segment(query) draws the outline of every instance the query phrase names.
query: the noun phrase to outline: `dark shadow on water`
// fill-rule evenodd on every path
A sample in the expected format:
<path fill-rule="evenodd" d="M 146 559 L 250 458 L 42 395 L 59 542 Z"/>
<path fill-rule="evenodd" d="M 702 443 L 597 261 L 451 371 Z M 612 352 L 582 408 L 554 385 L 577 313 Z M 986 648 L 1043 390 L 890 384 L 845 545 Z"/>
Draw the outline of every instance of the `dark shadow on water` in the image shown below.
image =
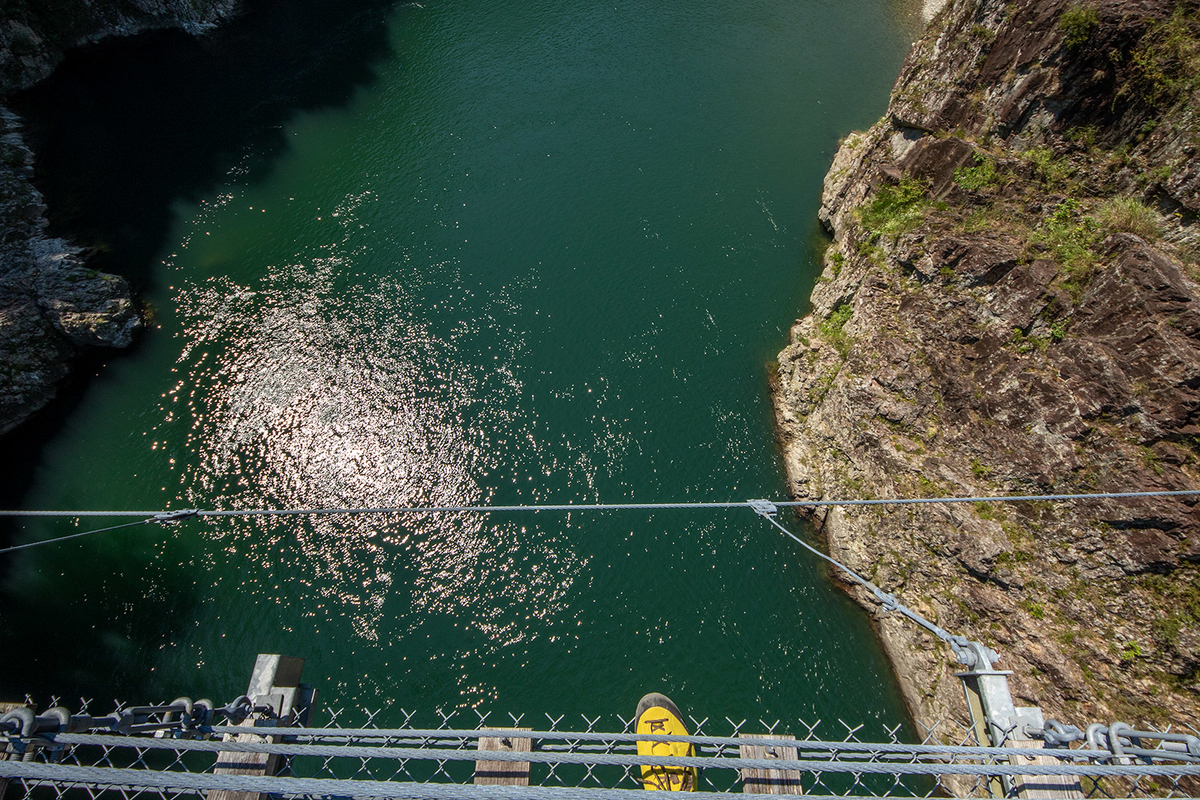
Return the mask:
<path fill-rule="evenodd" d="M 8 456 L 0 459 L 0 509 L 19 508 L 34 479 L 38 466 L 29 459 L 43 452 L 44 447 L 59 433 L 64 422 L 79 405 L 90 382 L 103 369 L 104 360 L 102 351 L 93 352 L 77 361 L 71 374 L 58 385 L 56 398 L 14 430 L 0 437 L 0 452 Z M 0 548 L 10 545 L 16 525 L 13 518 L 0 518 Z M 0 563 L 0 576 L 4 567 Z"/>
<path fill-rule="evenodd" d="M 104 534 L 105 542 L 82 539 L 29 550 L 11 562 L 3 578 L 0 636 L 18 654 L 0 674 L 0 696 L 6 700 L 32 695 L 43 707 L 52 696 L 72 698 L 67 704 L 77 709 L 75 697 L 95 697 L 103 707 L 117 697 L 135 702 L 151 702 L 178 690 L 155 681 L 155 657 L 178 636 L 183 621 L 194 618 L 197 598 L 188 588 L 198 576 L 196 568 L 164 559 L 155 550 L 155 545 L 173 532 L 158 525 L 140 525 Z M 53 524 L 53 535 L 60 536 L 114 523 L 90 520 L 75 528 L 68 520 Z M 72 587 L 69 592 L 60 591 L 63 584 Z"/>
<path fill-rule="evenodd" d="M 283 125 L 298 112 L 342 105 L 375 78 L 374 65 L 388 54 L 386 17 L 397 0 L 248 0 L 246 13 L 214 34 L 198 40 L 178 31 L 154 32 L 123 40 L 112 40 L 71 53 L 50 79 L 12 99 L 15 107 L 28 121 L 30 138 L 37 155 L 37 182 L 47 197 L 52 230 L 96 249 L 94 266 L 132 278 L 142 288 L 155 284 L 156 258 L 166 243 L 173 201 L 205 197 L 233 166 L 254 171 L 284 151 Z"/>
<path fill-rule="evenodd" d="M 92 266 L 127 276 L 143 289 L 155 285 L 159 257 L 171 228 L 173 203 L 208 196 L 234 166 L 256 177 L 285 149 L 284 125 L 299 112 L 340 106 L 375 79 L 374 65 L 388 55 L 386 19 L 397 0 L 248 0 L 246 13 L 209 38 L 195 39 L 173 30 L 106 42 L 71 53 L 50 79 L 10 100 L 27 121 L 30 141 L 37 154 L 37 183 L 47 197 L 52 232 L 95 249 Z M 0 638 L 22 652 L 0 676 L 0 696 L 89 693 L 102 699 L 124 692 L 138 699 L 159 688 L 147 681 L 152 658 L 196 600 L 186 588 L 194 577 L 185 566 L 164 564 L 148 547 L 158 529 L 138 526 L 117 560 L 110 551 L 71 542 L 0 557 Z M 29 490 L 42 454 L 80 403 L 110 354 L 87 356 L 59 390 L 59 398 L 16 431 L 0 439 L 0 507 L 19 507 Z M 20 526 L 0 519 L 0 547 L 12 543 Z M 55 523 L 53 536 L 103 525 L 72 526 Z M 79 589 L 61 597 L 49 587 L 65 583 Z M 59 576 L 44 589 L 39 585 L 52 574 Z"/>

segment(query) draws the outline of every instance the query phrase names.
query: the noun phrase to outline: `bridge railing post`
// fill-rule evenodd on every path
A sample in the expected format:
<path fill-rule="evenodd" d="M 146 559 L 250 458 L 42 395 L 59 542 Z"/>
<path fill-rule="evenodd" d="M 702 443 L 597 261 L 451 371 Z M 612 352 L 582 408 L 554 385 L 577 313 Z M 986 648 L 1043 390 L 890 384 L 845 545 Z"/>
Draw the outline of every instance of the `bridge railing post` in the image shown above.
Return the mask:
<path fill-rule="evenodd" d="M 994 669 L 998 654 L 977 642 L 967 642 L 968 659 L 974 662 L 969 670 L 955 674 L 961 679 L 965 699 L 979 745 L 1026 751 L 1044 748 L 1046 723 L 1039 707 L 1015 707 L 1007 679 L 1011 671 Z M 989 777 L 987 787 L 990 797 L 1016 797 L 1038 800 L 1045 798 L 1083 798 L 1083 794 L 1078 779 L 1070 776 Z M 1059 764 L 1059 760 L 1030 753 L 1014 753 L 1008 760 L 1012 765 Z"/>
<path fill-rule="evenodd" d="M 307 720 L 315 700 L 315 691 L 300 682 L 305 659 L 275 654 L 258 654 L 246 694 L 253 707 L 270 707 L 271 718 L 254 720 L 254 727 L 279 728 Z M 218 754 L 214 774 L 272 776 L 278 772 L 281 760 L 279 756 L 257 753 L 224 752 Z M 267 794 L 221 790 L 208 793 L 209 800 L 267 800 Z M 251 734 L 225 735 L 224 741 L 255 743 L 279 743 L 283 734 L 262 735 Z"/>

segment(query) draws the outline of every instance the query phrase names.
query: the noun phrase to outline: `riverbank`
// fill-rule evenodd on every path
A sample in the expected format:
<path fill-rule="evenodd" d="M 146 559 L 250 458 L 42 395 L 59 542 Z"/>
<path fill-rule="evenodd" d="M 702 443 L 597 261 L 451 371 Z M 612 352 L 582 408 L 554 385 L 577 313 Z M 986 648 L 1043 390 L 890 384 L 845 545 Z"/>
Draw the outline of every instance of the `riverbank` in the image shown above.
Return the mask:
<path fill-rule="evenodd" d="M 4 105 L 13 92 L 30 87 L 50 75 L 68 49 L 112 36 L 125 36 L 156 28 L 177 27 L 199 35 L 235 11 L 235 0 L 214 0 L 198 3 L 182 0 L 166 0 L 150 4 L 72 3 L 51 13 L 32 3 L 13 2 L 6 11 L 6 24 L 0 27 L 0 232 L 0 377 L 0 435 L 8 433 L 50 402 L 78 359 L 87 351 L 128 347 L 144 323 L 129 283 L 124 278 L 87 268 L 84 250 L 71 242 L 49 235 L 45 201 L 33 182 L 33 155 L 26 143 L 21 119 Z"/>
<path fill-rule="evenodd" d="M 808 314 L 793 327 L 774 379 L 775 416 L 794 498 L 939 496 L 1197 489 L 1200 394 L 1200 226 L 1200 162 L 1196 151 L 1197 17 L 1194 6 L 1158 1 L 1129 16 L 1115 3 L 1074 4 L 1058 0 L 952 0 L 911 50 L 882 121 L 844 139 L 825 181 L 820 219 L 833 236 Z M 832 553 L 943 627 L 1000 649 L 1019 703 L 1040 704 L 1048 715 L 1076 724 L 1113 719 L 1154 723 L 1196 719 L 1200 706 L 1200 519 L 1194 499 L 1066 505 L 1036 503 L 831 511 L 814 517 Z M 876 614 L 879 628 L 912 712 L 923 723 L 965 715 L 948 651 L 927 634 L 897 618 Z"/>

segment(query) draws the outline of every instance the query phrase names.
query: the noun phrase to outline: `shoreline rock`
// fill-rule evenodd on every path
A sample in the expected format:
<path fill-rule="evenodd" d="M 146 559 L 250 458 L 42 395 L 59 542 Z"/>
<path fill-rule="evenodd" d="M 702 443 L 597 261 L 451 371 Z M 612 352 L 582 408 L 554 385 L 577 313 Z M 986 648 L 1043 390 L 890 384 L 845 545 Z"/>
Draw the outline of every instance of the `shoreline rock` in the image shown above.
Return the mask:
<path fill-rule="evenodd" d="M 18 117 L 0 108 L 0 268 L 0 412 L 0 435 L 6 434 L 54 398 L 58 383 L 68 375 L 72 362 L 88 348 L 127 348 L 142 325 L 140 312 L 125 279 L 88 269 L 80 248 L 46 234 L 45 204 L 40 193 L 32 184 L 32 154 L 21 140 Z"/>
<path fill-rule="evenodd" d="M 910 52 L 883 120 L 844 139 L 825 180 L 820 218 L 833 237 L 808 315 L 796 322 L 772 380 L 778 432 L 792 495 L 798 499 L 1066 493 L 1200 488 L 1200 159 L 1196 150 L 1198 65 L 1166 49 L 1165 42 L 1200 42 L 1200 11 L 1169 0 L 1144 0 L 1133 14 L 1125 3 L 1054 0 L 951 0 Z M 1048 715 L 1076 724 L 1115 719 L 1154 724 L 1200 717 L 1200 510 L 1194 497 L 1080 504 L 942 505 L 833 510 L 812 516 L 831 553 L 938 624 L 1000 649 L 1018 704 L 1040 704 Z M 921 725 L 966 717 L 948 648 L 906 621 L 882 615 L 868 595 L 847 587 L 874 615 L 910 708 Z"/>
<path fill-rule="evenodd" d="M 923 21 L 927 24 L 932 21 L 937 14 L 946 4 L 947 0 L 923 0 L 921 13 Z"/>
<path fill-rule="evenodd" d="M 47 234 L 46 203 L 32 182 L 34 157 L 23 137 L 20 117 L 0 104 L 0 436 L 11 431 L 55 398 L 58 385 L 70 372 L 73 364 L 85 351 L 127 348 L 144 325 L 130 284 L 123 278 L 87 268 L 85 249 Z M 51 15 L 35 3 L 14 0 L 0 28 L 0 103 L 11 92 L 31 86 L 51 74 L 67 49 L 111 36 L 131 35 L 155 28 L 178 27 L 197 35 L 211 29 L 237 9 L 238 0 L 131 0 L 125 3 L 69 3 Z"/>
<path fill-rule="evenodd" d="M 130 36 L 154 29 L 179 28 L 197 36 L 210 31 L 238 10 L 241 0 L 102 0 L 96 3 L 85 0 L 68 0 L 49 12 L 34 0 L 12 0 L 6 9 L 7 17 L 0 26 L 0 95 L 31 86 L 49 76 L 69 49 L 111 37 Z"/>

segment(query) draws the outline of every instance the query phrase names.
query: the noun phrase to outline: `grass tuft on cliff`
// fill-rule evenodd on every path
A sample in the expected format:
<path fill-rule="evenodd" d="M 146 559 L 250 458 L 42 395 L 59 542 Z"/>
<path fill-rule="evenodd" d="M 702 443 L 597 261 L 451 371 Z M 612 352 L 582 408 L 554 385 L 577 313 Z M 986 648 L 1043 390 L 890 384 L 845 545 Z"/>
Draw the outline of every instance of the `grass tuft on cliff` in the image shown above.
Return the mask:
<path fill-rule="evenodd" d="M 1109 234 L 1122 232 L 1134 234 L 1150 242 L 1157 242 L 1162 236 L 1161 226 L 1158 216 L 1152 209 L 1138 199 L 1129 197 L 1115 197 L 1103 202 L 1098 209 L 1097 217 L 1100 224 Z"/>
<path fill-rule="evenodd" d="M 871 202 L 860 211 L 860 219 L 865 228 L 877 237 L 882 236 L 894 236 L 915 229 L 924 221 L 928 202 L 926 184 L 906 175 L 897 185 L 886 185 L 880 188 Z"/>
<path fill-rule="evenodd" d="M 1046 147 L 1036 147 L 1024 152 L 1022 156 L 1033 170 L 1036 177 L 1045 189 L 1062 189 L 1070 185 L 1074 170 L 1067 159 Z"/>
<path fill-rule="evenodd" d="M 1144 97 L 1151 106 L 1164 107 L 1174 104 L 1185 94 L 1195 90 L 1200 83 L 1200 0 L 1182 0 L 1170 17 L 1151 26 L 1142 38 L 1133 54 L 1132 59 L 1136 75 L 1132 86 L 1126 87 L 1120 93 Z"/>
<path fill-rule="evenodd" d="M 844 330 L 845 326 L 854 312 L 852 308 L 848 303 L 843 303 L 833 310 L 827 318 L 818 325 L 818 330 L 824 340 L 833 346 L 844 359 L 847 355 L 853 342 L 853 337 Z"/>
<path fill-rule="evenodd" d="M 1029 237 L 1031 244 L 1048 249 L 1052 258 L 1062 266 L 1069 277 L 1068 288 L 1076 295 L 1099 262 L 1097 247 L 1108 235 L 1119 233 L 1132 233 L 1151 243 L 1158 241 L 1162 235 L 1160 220 L 1155 211 L 1140 200 L 1129 197 L 1113 197 L 1104 201 L 1090 214 L 1076 199 L 1068 199 L 1058 204 Z"/>
<path fill-rule="evenodd" d="M 974 157 L 974 166 L 968 167 L 960 167 L 954 171 L 954 180 L 958 185 L 970 191 L 978 191 L 996 186 L 1000 177 L 993 159 L 976 153 Z"/>
<path fill-rule="evenodd" d="M 1055 260 L 1072 276 L 1082 278 L 1096 265 L 1097 257 L 1093 250 L 1101 238 L 1100 224 L 1092 217 L 1082 213 L 1080 203 L 1072 198 L 1058 204 L 1031 236 L 1032 243 L 1047 246 Z"/>
<path fill-rule="evenodd" d="M 1073 6 L 1066 9 L 1059 19 L 1058 26 L 1065 34 L 1064 45 L 1069 49 L 1073 50 L 1077 49 L 1087 42 L 1099 26 L 1099 16 L 1094 8 L 1079 6 Z"/>

